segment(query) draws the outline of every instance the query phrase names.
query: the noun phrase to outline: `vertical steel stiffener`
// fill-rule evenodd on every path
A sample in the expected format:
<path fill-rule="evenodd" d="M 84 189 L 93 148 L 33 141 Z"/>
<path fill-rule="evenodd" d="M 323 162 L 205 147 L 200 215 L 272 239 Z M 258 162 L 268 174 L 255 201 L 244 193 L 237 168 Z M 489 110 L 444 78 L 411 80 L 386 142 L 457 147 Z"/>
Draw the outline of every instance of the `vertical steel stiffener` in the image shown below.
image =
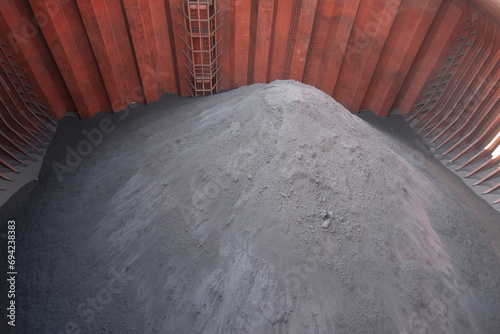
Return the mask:
<path fill-rule="evenodd" d="M 186 76 L 188 84 L 187 88 L 191 95 L 195 97 L 217 94 L 220 90 L 219 84 L 222 78 L 219 74 L 222 64 L 217 64 L 222 52 L 218 52 L 218 47 L 221 41 L 217 33 L 221 25 L 218 22 L 217 18 L 220 10 L 217 6 L 217 0 L 183 0 L 183 8 L 179 8 L 184 16 L 184 21 L 181 25 L 188 35 L 187 40 L 181 37 L 187 48 L 183 52 L 187 59 L 185 66 L 190 74 Z"/>

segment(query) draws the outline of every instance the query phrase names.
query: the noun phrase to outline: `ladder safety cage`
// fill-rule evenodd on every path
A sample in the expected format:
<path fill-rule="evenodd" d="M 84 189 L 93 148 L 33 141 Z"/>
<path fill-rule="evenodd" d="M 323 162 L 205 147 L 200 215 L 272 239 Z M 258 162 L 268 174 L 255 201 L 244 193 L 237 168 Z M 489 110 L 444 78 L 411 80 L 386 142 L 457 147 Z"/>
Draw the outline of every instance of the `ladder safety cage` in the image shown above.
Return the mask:
<path fill-rule="evenodd" d="M 217 36 L 218 31 L 221 26 L 217 21 L 217 17 L 221 10 L 217 6 L 216 0 L 183 0 L 183 8 L 178 7 L 184 18 L 184 22 L 180 23 L 182 27 L 187 33 L 187 40 L 182 37 L 181 38 L 186 47 L 183 53 L 187 59 L 185 66 L 188 71 L 186 78 L 189 84 L 187 88 L 192 97 L 206 96 L 218 93 L 220 89 L 219 85 L 222 78 L 219 74 L 222 66 L 217 64 L 222 52 L 218 52 L 218 47 L 221 41 Z"/>

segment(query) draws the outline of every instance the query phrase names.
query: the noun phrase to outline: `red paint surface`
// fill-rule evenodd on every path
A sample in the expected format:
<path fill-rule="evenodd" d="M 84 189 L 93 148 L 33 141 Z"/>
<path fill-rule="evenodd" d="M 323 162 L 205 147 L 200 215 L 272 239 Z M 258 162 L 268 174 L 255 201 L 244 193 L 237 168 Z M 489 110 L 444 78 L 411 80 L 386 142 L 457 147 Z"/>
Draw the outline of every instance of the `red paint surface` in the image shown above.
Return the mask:
<path fill-rule="evenodd" d="M 380 115 L 388 115 L 394 102 L 397 97 L 400 88 L 416 56 L 440 6 L 440 2 L 432 0 L 423 1 L 421 0 L 403 0 L 398 14 L 392 27 L 392 31 L 387 40 L 376 70 L 372 78 L 372 84 L 370 85 L 365 97 L 362 108 L 371 110 Z"/>
<path fill-rule="evenodd" d="M 266 83 L 269 63 L 269 57 L 272 37 L 271 34 L 273 22 L 274 6 L 275 0 L 259 0 L 256 32 L 255 41 L 255 54 L 254 77 L 254 83 Z"/>
<path fill-rule="evenodd" d="M 263 83 L 284 78 L 285 64 L 289 61 L 289 78 L 309 83 L 331 95 L 354 113 L 365 107 L 381 115 L 387 115 L 391 109 L 399 109 L 402 114 L 408 113 L 423 89 L 445 57 L 453 41 L 458 35 L 464 19 L 470 15 L 466 1 L 417 0 L 302 0 L 299 12 L 293 15 L 294 0 L 218 0 L 218 6 L 222 9 L 218 19 L 222 26 L 218 34 L 221 39 L 222 88 L 231 89 L 253 83 Z M 184 19 L 178 8 L 182 6 L 182 0 L 111 0 L 106 2 L 95 0 L 3 0 L 0 4 L 0 33 L 18 33 L 31 27 L 24 22 L 35 12 L 42 24 L 34 29 L 33 37 L 20 42 L 16 54 L 27 68 L 35 89 L 52 109 L 52 113 L 58 118 L 75 109 L 84 117 L 91 117 L 100 111 L 121 110 L 133 102 L 152 102 L 166 92 L 187 96 L 184 45 L 180 37 L 188 38 L 180 24 Z M 296 18 L 296 26 L 292 25 L 292 17 Z"/>
<path fill-rule="evenodd" d="M 440 8 L 417 55 L 407 76 L 402 86 L 399 94 L 393 106 L 394 109 L 398 109 L 403 115 L 407 115 L 413 105 L 418 100 L 427 81 L 430 81 L 437 73 L 437 68 L 442 66 L 443 61 L 447 56 L 451 48 L 456 44 L 455 39 L 459 37 L 460 30 L 464 25 L 464 21 L 467 17 L 461 9 L 451 2 L 444 2 Z"/>

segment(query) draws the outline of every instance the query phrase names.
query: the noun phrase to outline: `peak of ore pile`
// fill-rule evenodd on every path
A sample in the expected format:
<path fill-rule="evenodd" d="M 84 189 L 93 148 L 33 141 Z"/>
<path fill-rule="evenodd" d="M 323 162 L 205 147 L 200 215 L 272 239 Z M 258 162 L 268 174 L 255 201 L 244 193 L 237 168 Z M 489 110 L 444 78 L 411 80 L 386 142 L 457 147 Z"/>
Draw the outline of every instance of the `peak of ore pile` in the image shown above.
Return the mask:
<path fill-rule="evenodd" d="M 27 293 L 20 325 L 46 332 L 63 332 L 67 326 L 86 332 L 139 333 L 493 333 L 500 328 L 500 258 L 498 217 L 493 209 L 457 185 L 438 181 L 453 176 L 436 176 L 433 165 L 421 159 L 413 159 L 406 151 L 316 88 L 291 81 L 277 81 L 267 85 L 255 85 L 201 99 L 154 103 L 144 113 L 131 112 L 134 121 L 121 123 L 73 173 L 67 173 L 62 183 L 52 174 L 37 193 L 37 204 L 26 210 L 22 220 L 26 222 L 25 263 L 34 269 L 24 276 Z M 114 122 L 121 122 L 117 116 L 107 115 Z"/>

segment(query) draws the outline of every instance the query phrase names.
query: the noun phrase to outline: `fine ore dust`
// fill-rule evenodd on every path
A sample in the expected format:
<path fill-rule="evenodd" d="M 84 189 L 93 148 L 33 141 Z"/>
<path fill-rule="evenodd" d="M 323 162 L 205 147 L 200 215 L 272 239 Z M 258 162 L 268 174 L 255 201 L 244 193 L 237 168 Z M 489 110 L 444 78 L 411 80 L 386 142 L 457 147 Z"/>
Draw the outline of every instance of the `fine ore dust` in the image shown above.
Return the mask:
<path fill-rule="evenodd" d="M 54 173 L 48 173 L 17 222 L 23 237 L 19 262 L 30 269 L 21 276 L 19 326 L 26 333 L 78 332 L 85 333 L 480 333 L 500 333 L 500 215 L 453 176 L 421 155 L 409 153 L 402 143 L 396 143 L 315 88 L 291 81 L 278 81 L 268 85 L 255 85 L 210 97 L 193 100 L 177 99 L 166 107 L 161 101 L 139 115 L 138 109 L 130 112 L 135 119 L 118 125 L 118 115 L 106 115 L 117 127 L 76 170 L 66 173 L 60 183 Z"/>

